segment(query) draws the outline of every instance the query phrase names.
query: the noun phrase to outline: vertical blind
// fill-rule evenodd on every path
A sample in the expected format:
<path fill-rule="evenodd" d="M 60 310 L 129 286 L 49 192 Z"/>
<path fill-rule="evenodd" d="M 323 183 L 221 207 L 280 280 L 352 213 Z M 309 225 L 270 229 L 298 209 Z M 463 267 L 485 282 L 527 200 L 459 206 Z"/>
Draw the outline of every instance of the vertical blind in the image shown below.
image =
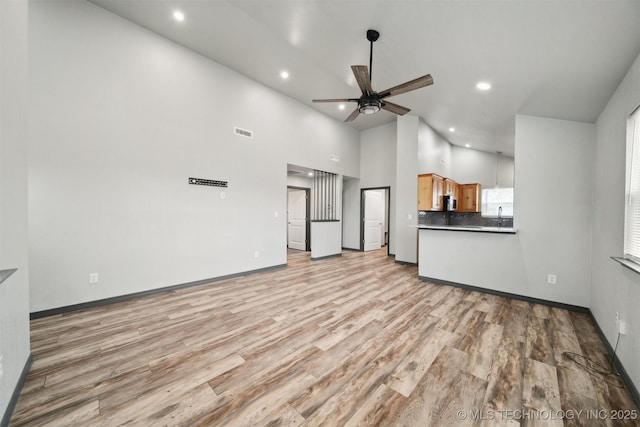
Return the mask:
<path fill-rule="evenodd" d="M 626 199 L 625 220 L 624 257 L 634 261 L 640 263 L 640 107 L 634 111 L 629 120 L 629 134 L 630 153 L 631 157 L 627 164 L 629 168 L 627 176 L 628 181 L 626 186 L 627 190 Z"/>
<path fill-rule="evenodd" d="M 313 183 L 314 203 L 313 220 L 335 220 L 336 216 L 337 180 L 337 175 L 332 173 L 316 170 L 315 169 Z"/>

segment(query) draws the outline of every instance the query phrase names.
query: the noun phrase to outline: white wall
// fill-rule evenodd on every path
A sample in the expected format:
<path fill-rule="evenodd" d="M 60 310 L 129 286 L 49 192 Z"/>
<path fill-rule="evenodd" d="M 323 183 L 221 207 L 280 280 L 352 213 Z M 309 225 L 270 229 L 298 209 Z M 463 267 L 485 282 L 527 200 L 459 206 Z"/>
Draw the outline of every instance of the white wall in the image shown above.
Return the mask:
<path fill-rule="evenodd" d="M 523 248 L 530 283 L 542 284 L 535 287 L 537 297 L 589 307 L 588 285 L 590 278 L 590 233 L 592 213 L 594 148 L 595 144 L 595 126 L 591 124 L 518 115 L 516 119 L 516 142 L 515 151 L 517 162 L 516 170 L 515 209 L 514 226 L 518 229 Z M 552 286 L 546 284 L 547 273 L 557 274 L 558 285 Z"/>
<path fill-rule="evenodd" d="M 497 159 L 497 154 L 456 146 L 452 146 L 452 175 L 449 177 L 460 183 L 480 183 L 482 188 L 493 188 L 496 183 L 496 169 L 498 169 L 498 185 L 503 188 L 514 187 L 514 171 L 515 165 L 514 158 L 509 156 L 503 155 L 500 156 L 499 165 Z"/>
<path fill-rule="evenodd" d="M 340 254 L 342 249 L 342 236 L 341 234 L 342 226 L 339 221 L 311 221 L 311 259 L 317 259 Z"/>
<path fill-rule="evenodd" d="M 27 218 L 27 69 L 28 2 L 1 0 L 0 5 L 0 211 L 0 270 L 18 268 L 16 272 L 0 285 L 0 353 L 3 367 L 0 376 L 0 423 L 5 415 L 8 405 L 30 353 L 29 320 L 29 284 Z"/>
<path fill-rule="evenodd" d="M 360 250 L 360 190 L 359 179 L 345 176 L 343 180 L 343 187 L 342 198 L 343 202 L 342 223 L 342 247 L 347 249 Z"/>
<path fill-rule="evenodd" d="M 640 103 L 640 57 L 638 57 L 597 121 L 597 135 L 595 168 L 592 172 L 594 179 L 594 201 L 592 234 L 591 299 L 590 308 L 612 347 L 615 346 L 617 335 L 615 316 L 616 311 L 628 325 L 628 334 L 620 338 L 617 354 L 634 382 L 636 388 L 640 389 L 640 309 L 640 276 L 610 259 L 611 256 L 619 256 L 623 255 L 626 128 L 627 117 Z"/>
<path fill-rule="evenodd" d="M 406 115 L 398 117 L 397 122 L 396 178 L 395 192 L 396 194 L 395 205 L 392 205 L 392 211 L 396 212 L 395 222 L 396 226 L 391 235 L 395 240 L 395 249 L 396 261 L 411 263 L 417 263 L 417 187 L 418 159 L 416 155 L 420 138 L 420 120 L 417 116 Z"/>
<path fill-rule="evenodd" d="M 423 121 L 421 120 L 419 125 L 418 148 L 418 173 L 435 173 L 453 179 L 453 169 L 452 146 L 447 140 L 437 133 Z"/>
<path fill-rule="evenodd" d="M 396 121 L 388 124 L 367 130 L 361 131 L 361 152 L 360 163 L 361 167 L 360 174 L 361 184 L 364 188 L 390 186 L 395 185 L 396 167 L 396 150 L 397 126 Z"/>
<path fill-rule="evenodd" d="M 358 235 L 355 240 L 359 249 L 360 229 L 359 225 L 360 213 L 360 193 L 359 189 L 366 188 L 390 187 L 390 198 L 389 231 L 390 235 L 389 248 L 389 253 L 394 255 L 397 240 L 395 235 L 396 219 L 395 207 L 396 199 L 396 178 L 397 122 L 391 123 L 367 130 L 361 132 L 360 182 L 357 197 L 357 229 Z"/>
<path fill-rule="evenodd" d="M 359 132 L 205 58 L 84 1 L 31 2 L 30 41 L 30 207 L 31 311 L 37 311 L 286 263 L 286 208 L 287 164 L 298 164 L 329 172 L 359 176 Z M 220 196 L 222 189 L 186 184 L 189 176 L 230 181 L 224 201 Z M 252 140 L 233 135 L 233 125 L 254 131 Z M 99 273 L 99 284 L 88 284 L 88 273 Z M 331 153 L 342 158 L 339 164 L 328 159 Z"/>
<path fill-rule="evenodd" d="M 436 173 L 446 177 L 451 176 L 452 167 L 451 144 L 438 134 L 421 119 L 412 115 L 398 116 L 397 127 L 396 172 L 396 199 L 392 203 L 392 219 L 395 211 L 395 230 L 391 229 L 391 237 L 395 244 L 396 261 L 417 263 L 417 174 L 422 173 Z"/>
<path fill-rule="evenodd" d="M 471 232 L 421 231 L 419 275 L 526 296 L 585 307 L 589 307 L 590 259 L 590 239 L 593 177 L 592 170 L 595 141 L 595 125 L 519 115 L 516 119 L 516 142 L 515 151 L 518 162 L 516 172 L 515 203 L 516 215 L 514 219 L 517 235 L 497 235 Z M 557 284 L 549 286 L 546 282 L 548 273 L 557 274 Z"/>

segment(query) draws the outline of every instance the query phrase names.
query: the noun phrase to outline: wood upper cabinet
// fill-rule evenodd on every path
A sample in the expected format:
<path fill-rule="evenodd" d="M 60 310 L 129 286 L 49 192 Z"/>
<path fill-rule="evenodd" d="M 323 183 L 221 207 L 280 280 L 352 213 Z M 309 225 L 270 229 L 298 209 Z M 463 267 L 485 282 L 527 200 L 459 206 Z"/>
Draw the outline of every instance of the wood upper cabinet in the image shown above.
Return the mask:
<path fill-rule="evenodd" d="M 444 193 L 444 178 L 436 174 L 422 174 L 418 176 L 418 210 L 429 211 L 431 210 L 436 211 L 442 210 L 442 197 Z"/>
<path fill-rule="evenodd" d="M 476 183 L 471 184 L 459 184 L 458 209 L 459 212 L 480 212 L 480 184 Z"/>
<path fill-rule="evenodd" d="M 459 193 L 459 184 L 457 183 L 453 180 L 449 178 L 444 178 L 444 195 L 451 195 L 457 197 L 458 197 Z"/>

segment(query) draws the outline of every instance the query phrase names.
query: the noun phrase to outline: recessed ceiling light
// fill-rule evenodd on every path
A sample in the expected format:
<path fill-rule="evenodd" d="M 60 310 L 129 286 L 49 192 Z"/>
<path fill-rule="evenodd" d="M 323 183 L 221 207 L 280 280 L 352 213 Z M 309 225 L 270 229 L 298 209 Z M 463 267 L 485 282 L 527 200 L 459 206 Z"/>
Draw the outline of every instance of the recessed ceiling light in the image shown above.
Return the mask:
<path fill-rule="evenodd" d="M 313 176 L 313 172 L 308 172 L 308 176 Z"/>
<path fill-rule="evenodd" d="M 469 144 L 465 144 L 466 149 L 467 148 L 470 148 L 472 146 Z"/>
<path fill-rule="evenodd" d="M 455 132 L 455 127 L 450 127 L 449 130 L 451 132 Z"/>
<path fill-rule="evenodd" d="M 344 110 L 346 108 L 344 104 L 339 104 L 338 108 L 341 110 Z"/>
<path fill-rule="evenodd" d="M 283 80 L 285 80 L 289 78 L 289 72 L 285 70 L 281 71 L 280 75 Z"/>
<path fill-rule="evenodd" d="M 185 16 L 183 12 L 179 10 L 175 10 L 173 13 L 173 16 L 175 20 L 181 22 L 185 20 Z"/>
<path fill-rule="evenodd" d="M 480 82 L 476 84 L 476 88 L 480 90 L 485 91 L 491 89 L 491 84 L 487 82 Z"/>

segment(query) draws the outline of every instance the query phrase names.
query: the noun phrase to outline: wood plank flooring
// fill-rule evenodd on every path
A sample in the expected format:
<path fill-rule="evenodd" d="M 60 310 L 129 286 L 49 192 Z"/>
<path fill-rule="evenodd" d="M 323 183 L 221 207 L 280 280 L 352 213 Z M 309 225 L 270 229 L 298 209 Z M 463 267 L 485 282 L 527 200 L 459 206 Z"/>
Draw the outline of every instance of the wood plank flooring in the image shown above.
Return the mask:
<path fill-rule="evenodd" d="M 154 295 L 134 300 L 31 321 L 34 363 L 13 416 L 10 426 L 218 426 L 342 426 L 373 425 L 396 426 L 638 426 L 638 410 L 616 376 L 586 371 L 567 355 L 569 351 L 608 367 L 608 356 L 588 315 L 420 281 L 416 267 L 396 264 L 383 250 L 365 253 L 347 251 L 340 257 L 310 262 L 308 253 L 291 251 L 285 268 Z M 630 411 L 622 420 L 613 420 L 611 410 Z"/>

